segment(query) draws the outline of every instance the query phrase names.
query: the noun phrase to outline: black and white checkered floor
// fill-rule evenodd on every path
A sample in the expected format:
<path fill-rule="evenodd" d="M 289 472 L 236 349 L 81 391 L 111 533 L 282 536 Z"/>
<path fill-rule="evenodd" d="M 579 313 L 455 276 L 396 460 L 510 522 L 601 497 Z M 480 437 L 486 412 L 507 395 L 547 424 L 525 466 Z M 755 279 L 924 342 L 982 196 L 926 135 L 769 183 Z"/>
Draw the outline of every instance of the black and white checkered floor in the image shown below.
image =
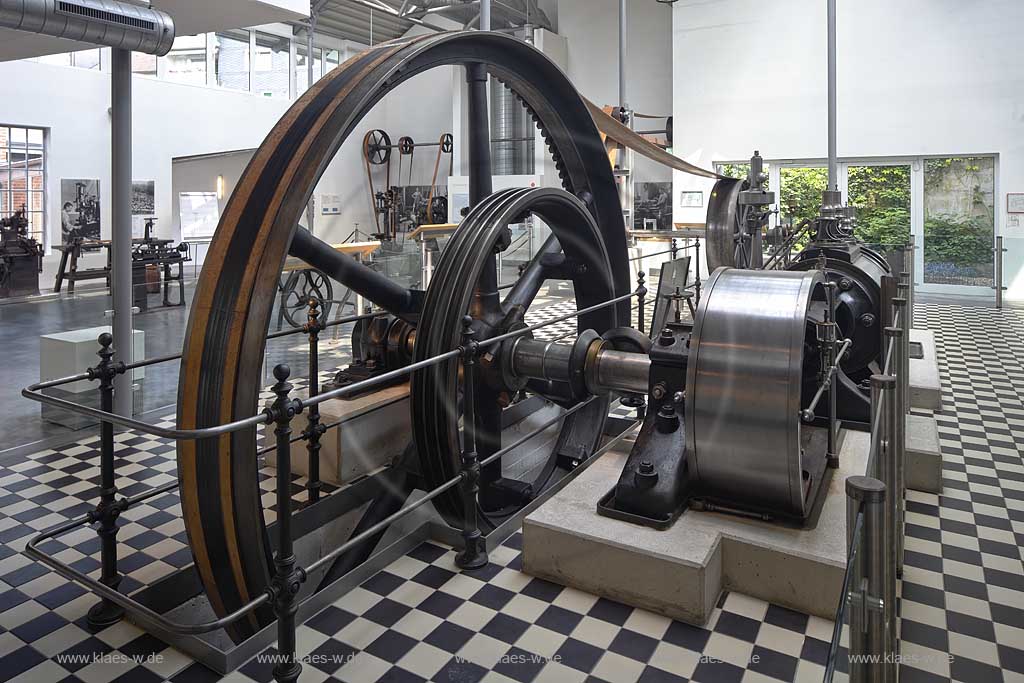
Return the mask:
<path fill-rule="evenodd" d="M 517 534 L 490 556 L 491 564 L 479 573 L 458 573 L 450 549 L 427 543 L 401 558 L 298 629 L 299 652 L 308 658 L 301 681 L 580 681 L 821 681 L 833 624 L 735 593 L 723 595 L 709 624 L 701 629 L 522 574 L 520 538 Z M 936 331 L 944 390 L 944 413 L 939 417 L 945 470 L 944 496 L 910 493 L 902 602 L 903 680 L 1024 681 L 1024 470 L 1020 453 L 1024 439 L 1024 314 L 946 305 L 918 305 L 919 326 Z M 209 681 L 219 677 L 126 622 L 90 634 L 83 616 L 96 599 L 23 556 L 20 551 L 35 532 L 90 510 L 98 483 L 97 438 L 89 435 L 70 447 L 42 451 L 0 470 L 0 681 Z M 169 493 L 125 513 L 120 527 L 122 590 L 130 592 L 190 562 L 176 493 Z M 174 444 L 130 433 L 119 435 L 118 487 L 127 495 L 174 480 Z M 81 570 L 97 572 L 99 545 L 93 530 L 82 529 L 49 543 L 46 549 Z M 253 660 L 225 680 L 270 681 L 270 663 Z M 571 311 L 571 303 L 546 307 L 547 312 Z M 296 479 L 297 501 L 305 495 Z"/>

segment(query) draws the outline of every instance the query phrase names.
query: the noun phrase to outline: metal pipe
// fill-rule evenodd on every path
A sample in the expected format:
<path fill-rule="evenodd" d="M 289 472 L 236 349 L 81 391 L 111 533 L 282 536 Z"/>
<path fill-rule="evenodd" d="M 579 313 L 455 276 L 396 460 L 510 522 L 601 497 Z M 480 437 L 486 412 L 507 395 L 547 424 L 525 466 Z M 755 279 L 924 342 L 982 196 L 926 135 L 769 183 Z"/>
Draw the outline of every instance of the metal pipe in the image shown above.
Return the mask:
<path fill-rule="evenodd" d="M 85 587 L 100 597 L 124 608 L 145 622 L 155 625 L 160 629 L 171 633 L 185 635 L 199 635 L 224 628 L 239 620 L 254 609 L 270 601 L 270 593 L 262 593 L 250 602 L 222 618 L 197 624 L 182 624 L 168 620 L 162 615 L 116 590 L 52 557 L 37 547 L 40 543 L 59 536 L 75 528 L 90 523 L 91 517 L 86 515 L 48 530 L 31 539 L 26 545 L 25 554 L 35 560 L 51 568 L 58 574 Z"/>
<path fill-rule="evenodd" d="M 133 282 L 131 204 L 132 180 L 132 95 L 131 52 L 124 49 L 113 49 L 111 79 L 111 158 L 112 192 L 111 275 L 113 316 L 112 327 L 115 351 L 119 360 L 129 365 L 133 360 Z M 133 411 L 132 373 L 125 373 L 115 379 L 114 413 L 129 418 Z"/>
<path fill-rule="evenodd" d="M 492 27 L 491 20 L 491 0 L 481 0 L 480 5 L 480 12 L 479 29 L 483 31 L 490 31 Z"/>
<path fill-rule="evenodd" d="M 627 97 L 626 74 L 627 34 L 627 21 L 626 0 L 619 0 L 619 55 L 618 68 L 619 104 L 623 111 L 628 111 Z"/>
<path fill-rule="evenodd" d="M 828 190 L 838 190 L 837 135 L 837 95 L 836 72 L 836 0 L 827 0 L 827 76 L 828 140 Z"/>
<path fill-rule="evenodd" d="M 167 54 L 172 47 L 175 36 L 174 22 L 168 14 L 157 9 L 117 0 L 4 0 L 0 5 L 0 27 L 104 46 L 162 56 Z"/>
<path fill-rule="evenodd" d="M 314 42 L 313 38 L 316 27 L 317 17 L 317 12 L 314 6 L 311 6 L 311 10 L 306 38 L 307 56 L 307 90 L 313 87 L 314 79 Z M 315 222 L 314 201 L 312 193 L 307 203 L 307 224 L 310 235 L 315 234 Z"/>
<path fill-rule="evenodd" d="M 892 449 L 891 459 L 894 467 L 889 507 L 893 512 L 891 527 L 894 540 L 894 555 L 892 563 L 896 569 L 895 576 L 902 576 L 904 499 L 906 426 L 902 392 L 898 388 L 898 384 L 904 378 L 896 376 L 897 388 L 893 393 L 891 409 L 887 411 L 887 421 L 892 423 L 891 445 Z M 899 368 L 904 347 L 902 342 L 903 330 L 896 327 L 889 327 L 884 331 L 889 344 L 895 351 L 893 366 Z"/>

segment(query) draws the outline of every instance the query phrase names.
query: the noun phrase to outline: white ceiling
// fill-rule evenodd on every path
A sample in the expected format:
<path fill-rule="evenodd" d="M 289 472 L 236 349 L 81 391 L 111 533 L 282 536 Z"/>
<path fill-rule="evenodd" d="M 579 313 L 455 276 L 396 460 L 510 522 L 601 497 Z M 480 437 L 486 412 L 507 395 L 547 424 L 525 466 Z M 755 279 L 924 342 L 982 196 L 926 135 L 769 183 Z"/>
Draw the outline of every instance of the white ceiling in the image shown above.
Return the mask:
<path fill-rule="evenodd" d="M 153 0 L 152 6 L 169 14 L 175 22 L 176 35 L 181 36 L 232 28 L 246 27 L 277 22 L 294 21 L 309 17 L 309 0 Z M 0 28 L 0 62 L 91 48 L 92 45 L 8 29 Z"/>

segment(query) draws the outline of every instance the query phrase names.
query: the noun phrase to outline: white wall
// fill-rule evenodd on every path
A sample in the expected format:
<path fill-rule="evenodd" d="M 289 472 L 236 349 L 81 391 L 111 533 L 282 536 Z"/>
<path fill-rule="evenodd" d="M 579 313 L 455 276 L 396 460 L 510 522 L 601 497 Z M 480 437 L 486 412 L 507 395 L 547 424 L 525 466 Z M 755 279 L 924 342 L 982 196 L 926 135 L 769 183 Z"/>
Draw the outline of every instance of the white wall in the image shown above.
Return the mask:
<path fill-rule="evenodd" d="M 172 234 L 171 159 L 175 157 L 257 146 L 289 105 L 287 101 L 203 87 L 171 83 L 137 75 L 133 79 L 133 177 L 138 180 L 155 180 L 157 235 L 177 237 Z M 108 73 L 19 61 L 0 64 L 0 78 L 8 93 L 0 107 L 0 122 L 48 128 L 47 201 L 49 232 L 52 244 L 60 241 L 60 178 L 99 178 L 101 182 L 101 219 L 104 238 L 110 235 L 111 215 L 110 146 L 110 78 Z"/>
<path fill-rule="evenodd" d="M 618 105 L 618 39 L 619 25 L 618 0 L 559 0 L 557 8 L 558 33 L 568 39 L 568 76 L 583 95 L 599 106 Z M 634 111 L 647 114 L 670 115 L 673 104 L 672 16 L 671 5 L 658 3 L 653 0 L 627 0 L 627 102 Z M 638 182 L 670 180 L 670 170 L 635 154 L 634 180 Z M 636 127 L 642 129 L 661 124 L 663 120 L 648 121 L 640 120 Z"/>
<path fill-rule="evenodd" d="M 842 157 L 997 154 L 997 231 L 1007 237 L 1006 276 L 1010 297 L 1024 301 L 1024 219 L 1019 227 L 1007 227 L 1006 192 L 1024 192 L 1024 71 L 1019 42 L 1019 26 L 1024 24 L 1024 3 L 1014 0 L 965 3 L 955 0 L 844 0 L 838 7 L 838 154 Z M 745 159 L 757 148 L 767 159 L 825 158 L 826 152 L 825 0 L 775 0 L 769 8 L 758 0 L 722 0 L 673 4 L 674 113 L 677 131 L 677 154 L 708 168 L 716 160 Z M 711 184 L 676 172 L 674 189 L 709 189 Z M 695 220 L 677 207 L 675 220 Z"/>

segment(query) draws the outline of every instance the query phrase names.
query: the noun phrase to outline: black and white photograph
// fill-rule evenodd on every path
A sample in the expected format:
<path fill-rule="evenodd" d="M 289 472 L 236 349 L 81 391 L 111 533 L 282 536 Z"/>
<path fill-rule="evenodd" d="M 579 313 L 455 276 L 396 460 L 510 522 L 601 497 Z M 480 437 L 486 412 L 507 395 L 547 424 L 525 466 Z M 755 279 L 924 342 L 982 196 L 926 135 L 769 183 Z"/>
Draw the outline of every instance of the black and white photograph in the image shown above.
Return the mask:
<path fill-rule="evenodd" d="M 133 238 L 143 238 L 145 234 L 145 227 L 147 220 L 155 218 L 155 180 L 141 181 L 137 180 L 132 183 L 131 209 L 132 213 L 132 232 Z"/>
<path fill-rule="evenodd" d="M 86 240 L 99 240 L 101 235 L 100 184 L 99 179 L 71 179 L 63 178 L 61 182 L 61 227 L 63 244 L 68 244 L 74 237 L 80 237 Z"/>
<path fill-rule="evenodd" d="M 150 180 L 146 181 L 139 181 L 137 180 L 132 182 L 132 216 L 148 216 L 153 214 L 155 210 L 155 181 Z"/>
<path fill-rule="evenodd" d="M 402 188 L 403 193 L 402 216 L 404 220 L 408 221 L 415 226 L 447 222 L 447 188 L 443 186 L 435 186 L 431 196 L 431 185 L 409 185 Z M 431 200 L 433 195 L 434 212 L 428 211 L 428 204 Z"/>
<path fill-rule="evenodd" d="M 641 230 L 671 230 L 672 214 L 671 196 L 672 192 L 672 182 L 639 182 L 634 185 L 634 229 Z"/>

